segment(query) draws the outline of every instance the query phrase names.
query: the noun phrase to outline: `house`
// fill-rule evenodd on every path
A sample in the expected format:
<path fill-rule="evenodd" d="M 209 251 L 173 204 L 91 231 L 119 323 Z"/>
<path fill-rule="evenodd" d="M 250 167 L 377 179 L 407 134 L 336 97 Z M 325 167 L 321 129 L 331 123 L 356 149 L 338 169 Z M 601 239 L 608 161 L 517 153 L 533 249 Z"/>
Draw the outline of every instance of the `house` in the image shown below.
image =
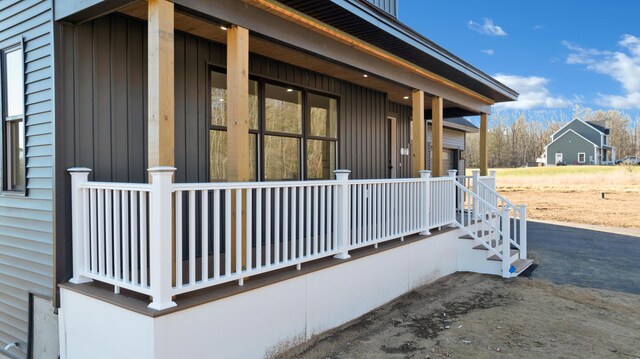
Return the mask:
<path fill-rule="evenodd" d="M 591 164 L 599 165 L 602 164 L 612 164 L 616 158 L 616 151 L 615 147 L 609 145 L 609 136 L 610 130 L 603 121 L 597 122 L 584 121 L 580 119 L 575 118 L 551 135 L 551 142 L 545 147 L 545 151 L 541 159 L 544 164 L 549 165 L 555 165 L 558 163 L 564 163 L 572 165 Z"/>
<path fill-rule="evenodd" d="M 0 195 L 0 353 L 11 358 L 39 357 L 92 358 L 255 357 L 270 355 L 361 315 L 415 287 L 456 271 L 471 271 L 513 277 L 530 264 L 526 254 L 526 207 L 514 205 L 495 191 L 495 177 L 487 172 L 486 120 L 494 103 L 517 100 L 517 93 L 396 20 L 396 1 L 200 0 L 6 0 L 0 3 L 0 79 L 2 126 L 2 191 Z M 464 132 L 480 131 L 481 170 L 472 176 L 455 176 L 455 168 L 463 170 Z M 459 118 L 480 115 L 480 129 Z"/>

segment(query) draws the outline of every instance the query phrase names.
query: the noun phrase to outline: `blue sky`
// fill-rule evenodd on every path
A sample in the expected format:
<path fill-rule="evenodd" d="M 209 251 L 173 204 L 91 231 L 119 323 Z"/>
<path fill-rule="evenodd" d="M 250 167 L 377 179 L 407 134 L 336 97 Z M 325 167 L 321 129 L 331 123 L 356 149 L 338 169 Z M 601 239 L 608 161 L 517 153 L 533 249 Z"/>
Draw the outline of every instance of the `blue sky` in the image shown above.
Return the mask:
<path fill-rule="evenodd" d="M 399 0 L 398 9 L 400 20 L 468 62 L 522 93 L 518 103 L 499 106 L 495 110 L 513 110 L 570 109 L 576 105 L 593 108 L 620 109 L 633 114 L 640 113 L 640 1 L 634 0 L 597 1 L 591 0 L 537 0 L 461 1 Z"/>

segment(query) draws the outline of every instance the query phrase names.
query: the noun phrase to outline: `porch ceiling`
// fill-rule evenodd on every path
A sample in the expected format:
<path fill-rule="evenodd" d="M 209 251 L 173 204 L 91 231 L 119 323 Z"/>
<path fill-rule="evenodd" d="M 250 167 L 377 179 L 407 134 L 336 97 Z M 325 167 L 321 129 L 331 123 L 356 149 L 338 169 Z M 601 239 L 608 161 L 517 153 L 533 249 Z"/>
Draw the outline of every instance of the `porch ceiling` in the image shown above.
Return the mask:
<path fill-rule="evenodd" d="M 391 101 L 411 106 L 411 88 L 365 72 L 355 68 L 319 56 L 315 54 L 308 53 L 265 38 L 253 32 L 250 36 L 250 51 L 257 54 L 330 76 L 362 86 L 386 93 Z M 174 20 L 175 29 L 181 31 L 220 43 L 226 44 L 227 40 L 226 31 L 220 28 L 223 22 L 218 23 L 176 10 Z M 147 1 L 141 1 L 119 9 L 123 14 L 147 21 Z M 464 109 L 450 100 L 444 99 L 444 105 L 445 117 L 456 117 L 466 115 L 474 115 L 474 113 Z M 426 94 L 425 109 L 430 111 L 431 105 L 430 94 Z M 431 118 L 431 113 L 427 110 L 425 118 Z"/>

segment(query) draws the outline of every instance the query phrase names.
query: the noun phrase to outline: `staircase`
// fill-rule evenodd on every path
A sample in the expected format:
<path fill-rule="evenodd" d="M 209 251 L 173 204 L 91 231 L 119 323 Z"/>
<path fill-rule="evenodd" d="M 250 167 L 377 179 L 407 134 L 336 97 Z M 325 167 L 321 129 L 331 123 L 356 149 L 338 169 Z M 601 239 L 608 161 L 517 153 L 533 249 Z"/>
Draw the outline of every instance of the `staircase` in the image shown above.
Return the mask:
<path fill-rule="evenodd" d="M 480 181 L 476 181 L 470 189 L 456 181 L 457 202 L 456 211 L 456 226 L 466 233 L 459 238 L 463 255 L 461 266 L 475 272 L 500 275 L 505 278 L 516 277 L 529 267 L 533 261 L 527 258 L 526 245 L 526 206 L 517 206 Z"/>

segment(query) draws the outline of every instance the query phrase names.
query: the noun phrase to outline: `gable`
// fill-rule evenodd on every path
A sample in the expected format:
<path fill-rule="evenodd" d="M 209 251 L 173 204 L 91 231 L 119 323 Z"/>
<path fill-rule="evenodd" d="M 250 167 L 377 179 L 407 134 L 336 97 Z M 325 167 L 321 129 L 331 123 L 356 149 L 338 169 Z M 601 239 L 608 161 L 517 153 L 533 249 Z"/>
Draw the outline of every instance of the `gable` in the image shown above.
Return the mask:
<path fill-rule="evenodd" d="M 565 131 L 555 139 L 545 146 L 546 149 L 554 145 L 569 143 L 576 141 L 582 144 L 587 144 L 590 146 L 598 146 L 598 145 L 575 131 L 571 129 L 567 129 L 569 130 Z"/>
<path fill-rule="evenodd" d="M 576 118 L 567 124 L 555 133 L 552 136 L 552 140 L 556 140 L 566 133 L 567 131 L 571 130 L 575 132 L 595 144 L 599 146 L 601 142 L 602 133 L 596 129 L 592 126 L 581 120 Z"/>

